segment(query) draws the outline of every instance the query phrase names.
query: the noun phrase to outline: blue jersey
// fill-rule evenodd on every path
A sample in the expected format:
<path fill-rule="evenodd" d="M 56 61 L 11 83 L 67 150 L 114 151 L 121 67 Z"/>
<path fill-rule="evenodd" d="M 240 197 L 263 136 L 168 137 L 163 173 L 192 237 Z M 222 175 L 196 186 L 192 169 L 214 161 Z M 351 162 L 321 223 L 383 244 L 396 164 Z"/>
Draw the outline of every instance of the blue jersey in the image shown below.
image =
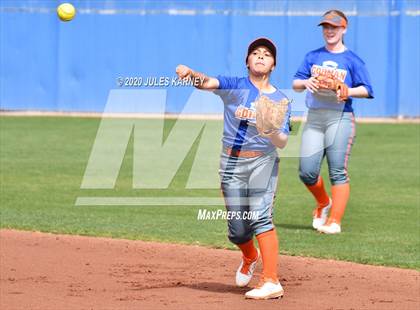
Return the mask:
<path fill-rule="evenodd" d="M 275 149 L 275 146 L 271 143 L 270 139 L 259 136 L 255 124 L 255 101 L 261 93 L 252 83 L 248 77 L 230 77 L 218 76 L 219 85 L 219 89 L 213 92 L 220 96 L 224 103 L 224 128 L 222 141 L 224 146 L 236 149 L 261 151 L 266 153 Z M 289 107 L 284 123 L 279 130 L 285 134 L 289 134 L 290 126 L 290 102 Z M 286 97 L 282 92 L 277 89 L 272 94 L 264 93 L 261 94 L 266 96 L 273 100 L 278 101 Z"/>
<path fill-rule="evenodd" d="M 303 62 L 297 71 L 294 77 L 296 79 L 307 79 L 313 76 L 323 75 L 324 76 L 332 76 L 337 78 L 351 88 L 363 86 L 367 89 L 369 95 L 368 98 L 373 98 L 374 94 L 371 84 L 369 75 L 364 62 L 354 53 L 348 49 L 340 53 L 334 53 L 330 52 L 324 47 L 309 52 L 305 57 Z M 342 110 L 346 112 L 353 112 L 351 97 L 343 103 L 338 103 L 335 92 L 328 90 L 321 90 L 316 93 L 307 92 L 306 99 L 306 104 L 308 108 L 317 109 L 333 109 Z"/>

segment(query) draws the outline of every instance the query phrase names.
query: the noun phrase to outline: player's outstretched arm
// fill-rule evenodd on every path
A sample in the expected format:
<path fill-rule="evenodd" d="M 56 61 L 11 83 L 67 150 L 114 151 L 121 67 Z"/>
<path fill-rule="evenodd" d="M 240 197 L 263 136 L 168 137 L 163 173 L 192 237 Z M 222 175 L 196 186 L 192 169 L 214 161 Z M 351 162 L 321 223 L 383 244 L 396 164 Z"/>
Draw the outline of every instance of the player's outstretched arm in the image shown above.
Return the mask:
<path fill-rule="evenodd" d="M 198 82 L 193 84 L 198 86 L 195 87 L 199 89 L 209 90 L 213 90 L 218 89 L 219 85 L 219 83 L 218 79 L 211 77 L 199 72 L 197 72 L 186 66 L 181 64 L 182 65 L 178 65 L 176 69 L 176 73 L 180 79 L 192 79 Z"/>

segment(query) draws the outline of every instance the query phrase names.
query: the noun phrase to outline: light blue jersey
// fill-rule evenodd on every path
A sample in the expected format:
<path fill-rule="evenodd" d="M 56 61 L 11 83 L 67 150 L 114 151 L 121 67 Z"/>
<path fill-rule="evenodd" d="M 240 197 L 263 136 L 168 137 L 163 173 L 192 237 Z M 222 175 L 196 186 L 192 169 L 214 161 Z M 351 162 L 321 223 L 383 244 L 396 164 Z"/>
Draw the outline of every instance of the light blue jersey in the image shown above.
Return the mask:
<path fill-rule="evenodd" d="M 296 79 L 307 79 L 313 76 L 323 75 L 324 76 L 332 76 L 337 78 L 351 88 L 363 86 L 367 89 L 369 95 L 368 98 L 373 98 L 374 94 L 371 84 L 369 75 L 364 62 L 354 53 L 348 49 L 340 53 L 331 53 L 324 47 L 314 50 L 305 55 L 304 61 L 298 69 L 294 77 Z M 351 97 L 344 103 L 338 103 L 335 92 L 328 90 L 322 90 L 317 93 L 312 93 L 308 91 L 306 97 L 306 104 L 308 108 L 315 109 L 337 109 L 346 112 L 353 112 Z"/>
<path fill-rule="evenodd" d="M 255 102 L 259 95 L 259 91 L 252 83 L 248 77 L 230 77 L 218 76 L 219 85 L 219 89 L 213 92 L 220 96 L 224 103 L 224 127 L 222 143 L 224 147 L 228 147 L 236 149 L 261 151 L 265 153 L 273 151 L 276 147 L 271 143 L 270 139 L 259 136 L 255 124 Z M 289 134 L 290 128 L 290 117 L 291 109 L 290 104 L 287 112 L 284 124 L 279 129 L 282 133 Z M 278 89 L 272 94 L 264 93 L 260 94 L 266 96 L 273 100 L 278 101 L 287 97 Z"/>

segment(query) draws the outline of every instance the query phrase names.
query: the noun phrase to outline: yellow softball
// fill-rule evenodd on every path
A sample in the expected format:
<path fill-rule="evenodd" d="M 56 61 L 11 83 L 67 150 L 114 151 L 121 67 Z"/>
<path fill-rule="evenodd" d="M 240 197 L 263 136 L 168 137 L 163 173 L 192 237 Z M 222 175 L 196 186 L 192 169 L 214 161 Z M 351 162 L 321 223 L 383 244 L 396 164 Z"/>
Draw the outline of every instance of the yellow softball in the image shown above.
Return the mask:
<path fill-rule="evenodd" d="M 73 19 L 76 13 L 75 7 L 72 4 L 68 3 L 61 3 L 57 8 L 57 13 L 59 18 L 63 21 L 69 21 Z"/>

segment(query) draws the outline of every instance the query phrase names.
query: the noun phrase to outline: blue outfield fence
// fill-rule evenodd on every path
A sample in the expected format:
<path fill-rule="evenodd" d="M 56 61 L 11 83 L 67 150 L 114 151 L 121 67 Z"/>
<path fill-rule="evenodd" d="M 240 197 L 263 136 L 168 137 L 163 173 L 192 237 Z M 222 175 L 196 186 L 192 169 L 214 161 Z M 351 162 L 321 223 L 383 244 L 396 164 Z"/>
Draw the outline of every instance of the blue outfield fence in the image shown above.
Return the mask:
<path fill-rule="evenodd" d="M 277 1 L 72 1 L 78 12 L 74 21 L 65 23 L 58 20 L 55 9 L 62 1 L 14 1 L 2 0 L 0 10 L 0 32 L 1 36 L 0 55 L 0 108 L 10 110 L 103 111 L 110 91 L 117 88 L 116 81 L 117 77 L 173 77 L 175 68 L 180 62 L 210 75 L 247 75 L 244 61 L 247 45 L 253 39 L 260 36 L 272 37 L 278 47 L 278 64 L 273 76 L 273 82 L 281 89 L 290 89 L 294 73 L 302 61 L 305 53 L 321 46 L 323 42 L 321 31 L 316 25 L 323 13 L 328 9 L 336 8 L 345 12 L 349 18 L 349 28 L 345 39 L 346 45 L 364 59 L 370 72 L 376 95 L 374 100 L 356 100 L 354 104 L 357 116 L 393 117 L 398 116 L 419 117 L 420 1 L 397 0 Z M 173 113 L 180 112 L 192 92 L 192 88 L 167 87 L 166 111 Z M 211 100 L 203 100 L 192 113 L 219 113 L 223 108 Z M 150 113 L 150 106 L 144 109 Z"/>

